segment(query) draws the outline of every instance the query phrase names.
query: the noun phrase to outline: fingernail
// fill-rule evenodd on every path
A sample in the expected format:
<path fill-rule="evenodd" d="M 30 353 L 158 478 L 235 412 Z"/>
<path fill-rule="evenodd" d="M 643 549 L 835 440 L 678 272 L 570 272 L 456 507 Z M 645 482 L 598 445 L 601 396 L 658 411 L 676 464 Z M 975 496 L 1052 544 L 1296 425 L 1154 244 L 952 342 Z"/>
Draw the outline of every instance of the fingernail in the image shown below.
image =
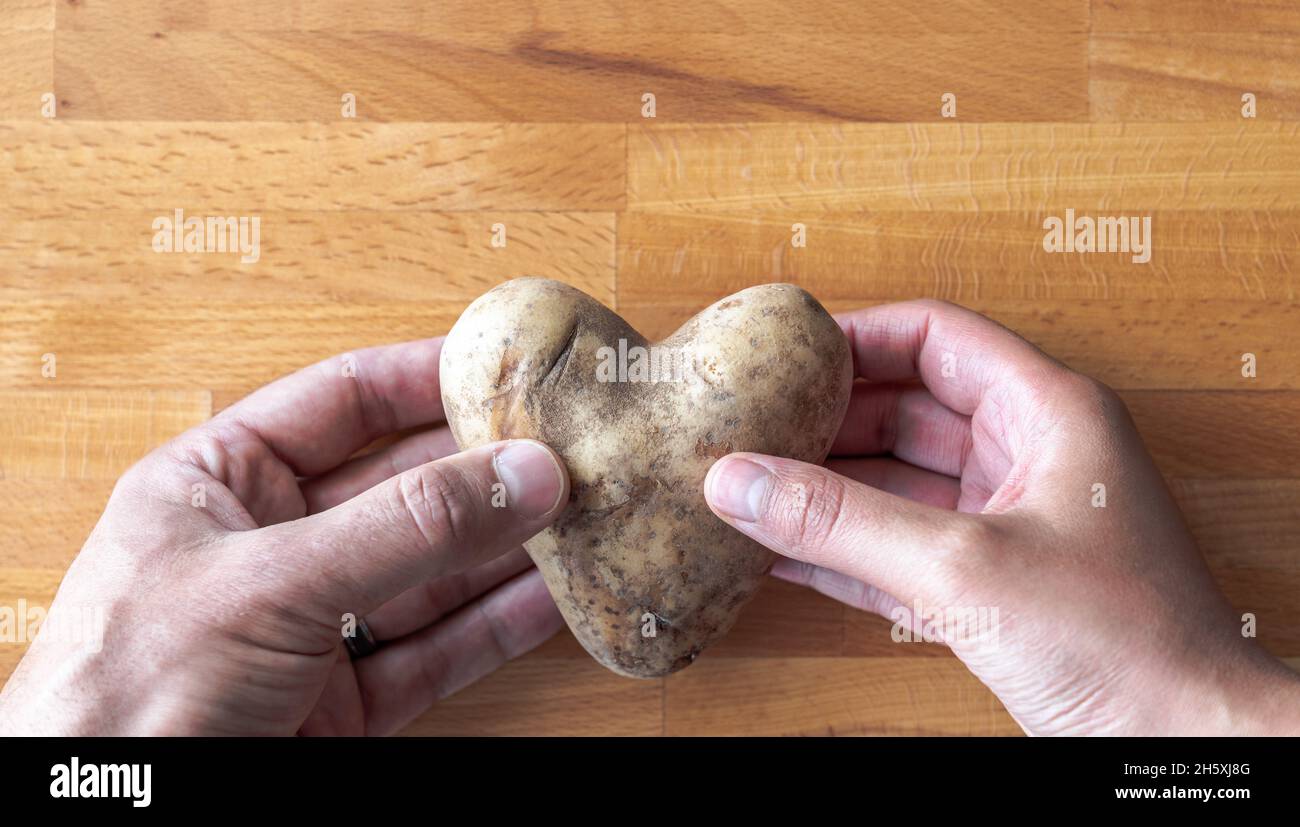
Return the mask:
<path fill-rule="evenodd" d="M 559 505 L 564 486 L 564 473 L 551 453 L 538 443 L 527 440 L 515 440 L 508 443 L 494 454 L 493 463 L 498 478 L 505 487 L 508 507 L 527 518 L 537 518 L 547 515 Z"/>
<path fill-rule="evenodd" d="M 771 474 L 765 467 L 747 460 L 737 458 L 720 460 L 714 467 L 709 477 L 709 501 L 720 511 L 731 518 L 752 523 L 758 519 L 763 501 L 771 484 Z"/>

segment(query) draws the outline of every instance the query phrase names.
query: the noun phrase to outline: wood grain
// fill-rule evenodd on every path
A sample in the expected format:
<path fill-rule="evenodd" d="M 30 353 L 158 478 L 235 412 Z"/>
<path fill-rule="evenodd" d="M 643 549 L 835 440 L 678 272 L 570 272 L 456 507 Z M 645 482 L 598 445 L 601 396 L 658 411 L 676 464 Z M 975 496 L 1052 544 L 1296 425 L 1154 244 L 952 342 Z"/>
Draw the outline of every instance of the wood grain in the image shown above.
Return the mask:
<path fill-rule="evenodd" d="M 55 2 L 51 0 L 0 0 L 0 30 L 53 30 L 55 17 Z"/>
<path fill-rule="evenodd" d="M 1284 0 L 1091 0 L 1091 23 L 1093 32 L 1300 32 L 1300 8 Z"/>
<path fill-rule="evenodd" d="M 42 391 L 0 390 L 0 443 L 7 449 L 0 457 L 0 479 L 114 479 L 149 450 L 185 430 L 206 420 L 211 414 L 211 394 L 201 391 L 54 390 Z"/>
<path fill-rule="evenodd" d="M 1296 121 L 1300 116 L 1300 79 L 1293 70 L 1300 57 L 1300 33 L 1215 33 L 1135 34 L 1094 34 L 1090 45 L 1090 96 L 1093 121 L 1169 121 L 1242 120 L 1243 93 L 1253 93 L 1256 98 L 1255 116 L 1244 123 L 1273 120 Z"/>
<path fill-rule="evenodd" d="M 1088 116 L 1086 35 L 1036 33 L 899 35 L 822 32 L 810 51 L 804 34 L 604 33 L 594 45 L 586 32 L 533 31 L 517 34 L 466 32 L 438 36 L 337 33 L 118 32 L 107 38 L 96 32 L 66 31 L 55 41 L 54 64 L 69 117 L 93 120 L 340 120 L 343 94 L 354 94 L 358 119 L 393 121 L 642 121 L 642 94 L 656 95 L 656 119 L 677 121 L 842 120 L 939 120 L 942 94 L 956 93 L 962 117 L 972 120 L 1082 121 Z M 851 75 L 839 70 L 844 64 L 857 67 Z M 543 96 L 521 90 L 547 88 Z"/>
<path fill-rule="evenodd" d="M 350 349 L 446 333 L 463 307 L 447 301 L 414 307 L 404 302 L 172 302 L 121 301 L 90 307 L 74 302 L 28 302 L 0 304 L 0 322 L 15 335 L 13 346 L 0 352 L 0 381 L 26 387 L 41 386 L 40 359 L 45 352 L 61 354 L 61 375 L 77 385 L 174 388 L 249 389 L 297 367 Z M 1294 306 L 1184 302 L 1138 303 L 1108 302 L 1003 302 L 969 304 L 1017 331 L 1068 364 L 1119 389 L 1238 390 L 1300 390 L 1300 341 L 1275 335 L 1300 323 L 1300 310 Z M 641 331 L 656 339 L 722 294 L 697 303 L 666 306 L 623 302 L 624 315 Z M 223 330 L 237 333 L 220 351 L 193 346 L 205 336 L 220 337 Z M 1255 353 L 1261 367 L 1253 380 L 1241 376 L 1242 353 Z M 832 311 L 842 311 L 872 302 L 828 302 Z M 1195 339 L 1183 334 L 1196 329 Z"/>
<path fill-rule="evenodd" d="M 511 663 L 474 686 L 472 691 L 461 692 L 438 704 L 402 731 L 407 735 L 537 735 L 561 733 L 573 736 L 642 736 L 663 734 L 663 682 L 631 680 L 612 674 L 589 658 L 569 660 L 531 658 Z"/>
<path fill-rule="evenodd" d="M 89 479 L 26 478 L 22 479 L 0 479 L 0 512 L 6 516 L 0 523 L 0 582 L 10 568 L 56 567 L 61 571 L 70 564 L 96 524 L 112 490 L 113 480 Z"/>
<path fill-rule="evenodd" d="M 42 95 L 55 93 L 51 55 L 53 44 L 53 32 L 49 29 L 10 27 L 0 22 L 0 119 L 21 120 L 38 120 L 42 118 Z M 13 22 L 20 23 L 24 18 L 19 17 Z"/>
<path fill-rule="evenodd" d="M 1158 391 L 1125 391 L 1122 396 L 1159 467 L 1169 477 L 1220 479 L 1289 478 L 1300 476 L 1300 404 L 1300 395 L 1293 392 L 1246 393 L 1240 391 L 1188 392 Z"/>
<path fill-rule="evenodd" d="M 178 207 L 190 214 L 245 215 L 263 210 L 532 210 L 607 211 L 621 208 L 624 198 L 624 126 L 604 124 L 298 124 L 292 123 L 106 124 L 60 123 L 0 123 L 0 174 L 7 182 L 7 207 L 36 213 L 93 211 L 126 207 L 169 214 Z"/>
<path fill-rule="evenodd" d="M 255 294 L 259 301 L 351 303 L 356 302 L 407 302 L 417 317 L 420 305 L 464 305 L 499 282 L 522 274 L 563 280 L 610 304 L 614 301 L 615 231 L 613 213 L 357 211 L 277 211 L 258 214 L 258 260 L 246 263 L 235 245 L 226 253 L 154 252 L 154 220 L 160 217 L 176 221 L 170 211 L 117 211 L 67 216 L 10 214 L 3 219 L 7 232 L 0 240 L 0 254 L 11 262 L 0 274 L 0 301 L 33 297 L 80 302 L 243 302 Z M 499 224 L 505 246 L 493 246 Z"/>
<path fill-rule="evenodd" d="M 477 0 L 443 0 L 435 5 L 419 0 L 317 0 L 311 3 L 264 3 L 259 0 L 210 0 L 200 4 L 178 0 L 81 0 L 57 4 L 59 30 L 208 31 L 374 31 L 420 33 L 541 31 L 740 34 L 793 31 L 817 34 L 833 31 L 859 33 L 960 34 L 973 30 L 1087 32 L 1089 27 L 1089 0 L 1048 0 L 1028 5 L 1012 0 L 950 0 L 941 6 L 898 0 L 877 0 L 868 9 L 855 0 L 717 0 L 705 4 L 689 0 L 666 0 L 651 5 L 636 0 L 605 0 L 597 5 L 584 0 L 501 0 L 487 13 Z M 13 5 L 32 4 L 44 0 L 6 0 Z"/>
<path fill-rule="evenodd" d="M 1241 391 L 1290 390 L 1300 388 L 1300 343 L 1277 333 L 1300 325 L 1300 307 L 1289 303 L 1193 301 L 1067 301 L 995 300 L 964 304 L 997 320 L 1076 369 L 1096 377 L 1118 389 L 1236 390 Z M 700 280 L 684 279 L 654 295 L 620 277 L 620 311 L 639 331 L 656 340 L 672 332 L 696 311 L 730 293 Z M 845 312 L 880 303 L 869 297 L 824 302 L 831 312 Z M 1251 352 L 1270 366 L 1252 378 L 1242 377 L 1242 355 Z M 699 296 L 694 301 L 676 298 L 687 295 Z M 915 296 L 927 295 L 919 287 Z M 816 284 L 804 283 L 815 291 Z"/>
<path fill-rule="evenodd" d="M 666 697 L 667 734 L 720 735 L 780 734 L 785 735 L 1014 735 L 1021 731 L 996 699 L 954 659 L 856 657 L 852 658 L 772 659 L 703 659 L 692 667 L 667 678 Z"/>
<path fill-rule="evenodd" d="M 322 0 L 308 4 L 242 0 L 0 0 L 0 606 L 47 605 L 123 470 L 154 446 L 274 378 L 337 352 L 444 333 L 471 299 L 505 278 L 541 274 L 579 286 L 657 337 L 716 299 L 760 281 L 794 281 L 839 311 L 925 295 L 957 301 L 998 319 L 1065 361 L 1119 388 L 1201 551 L 1238 612 L 1255 614 L 1260 643 L 1300 668 L 1300 312 L 1297 308 L 1300 232 L 1300 6 L 1275 0 L 872 0 L 663 0 L 501 0 Z M 668 680 L 625 681 L 596 666 L 568 633 L 431 709 L 407 734 L 1017 734 L 1020 728 L 945 647 L 893 642 L 890 622 L 773 578 L 724 641 Z M 1045 253 L 1042 222 L 1069 209 L 1088 216 L 1152 217 L 1151 258 Z M 180 209 L 189 217 L 258 217 L 260 256 L 153 253 L 153 220 Z M 0 681 L 15 667 L 26 644 L 0 644 Z M 1257 119 L 1240 117 L 1244 91 L 1258 95 Z M 957 118 L 941 118 L 942 93 L 957 94 Z M 57 119 L 41 116 L 43 93 L 56 93 Z M 357 119 L 343 118 L 343 93 L 357 95 Z M 1240 375 L 1245 352 L 1258 356 L 1258 376 Z M 656 118 L 642 117 L 643 93 L 656 94 Z M 57 377 L 41 376 L 44 354 L 57 356 Z M 807 246 L 790 245 L 794 223 L 804 224 Z M 496 223 L 506 226 L 506 247 L 491 245 Z"/>
<path fill-rule="evenodd" d="M 24 387 L 45 387 L 40 371 L 42 354 L 53 353 L 58 357 L 60 382 L 91 387 L 205 389 L 243 395 L 277 377 L 330 356 L 373 345 L 425 338 L 447 332 L 464 307 L 455 301 L 362 303 L 358 302 L 269 302 L 260 300 L 207 302 L 200 299 L 183 302 L 128 300 L 91 306 L 76 301 L 0 303 L 0 322 L 14 337 L 12 346 L 0 352 L 0 381 Z M 199 344 L 222 341 L 220 349 Z"/>
<path fill-rule="evenodd" d="M 1294 552 L 1295 537 L 1300 536 L 1300 478 L 1274 480 L 1172 480 L 1172 488 L 1200 549 L 1214 570 L 1245 569 L 1257 568 L 1288 572 L 1300 572 L 1300 562 Z"/>
<path fill-rule="evenodd" d="M 628 128 L 628 208 L 647 211 L 727 212 L 740 208 L 765 212 L 780 210 L 796 220 L 819 212 L 1061 210 L 1071 206 L 1081 214 L 1126 215 L 1135 212 L 1204 208 L 1249 210 L 1296 208 L 1300 199 L 1300 134 L 1295 123 L 1205 123 L 1194 130 L 1162 124 L 861 124 L 636 125 Z"/>
<path fill-rule="evenodd" d="M 1240 612 L 1255 614 L 1257 641 L 1269 651 L 1280 657 L 1300 657 L 1300 609 L 1293 598 L 1300 587 L 1300 572 L 1293 565 L 1283 570 L 1269 568 L 1219 568 L 1214 571 L 1215 578 L 1234 607 Z"/>
<path fill-rule="evenodd" d="M 1221 298 L 1295 301 L 1300 263 L 1300 211 L 1180 211 L 1151 213 L 1151 260 L 1137 265 L 1132 254 L 1080 254 L 1044 252 L 1044 220 L 1065 210 L 956 212 L 880 211 L 804 215 L 799 209 L 784 212 L 707 214 L 628 212 L 620 214 L 618 229 L 619 271 L 628 301 L 654 298 L 665 275 L 709 285 L 727 294 L 761 280 L 816 284 L 822 301 L 866 297 L 907 299 L 919 294 L 961 302 L 998 299 L 1149 298 Z M 802 225 L 802 246 L 794 246 L 794 224 Z"/>

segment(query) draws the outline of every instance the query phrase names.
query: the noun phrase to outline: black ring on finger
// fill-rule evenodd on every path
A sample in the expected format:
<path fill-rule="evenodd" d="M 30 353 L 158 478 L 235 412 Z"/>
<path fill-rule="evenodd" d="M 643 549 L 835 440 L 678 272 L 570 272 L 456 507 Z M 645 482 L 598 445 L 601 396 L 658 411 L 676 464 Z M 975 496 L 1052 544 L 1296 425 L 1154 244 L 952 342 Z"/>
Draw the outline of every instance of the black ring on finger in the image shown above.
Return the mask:
<path fill-rule="evenodd" d="M 344 637 L 344 643 L 348 650 L 351 659 L 356 660 L 368 656 L 378 650 L 379 644 L 364 619 L 358 619 L 354 635 Z"/>

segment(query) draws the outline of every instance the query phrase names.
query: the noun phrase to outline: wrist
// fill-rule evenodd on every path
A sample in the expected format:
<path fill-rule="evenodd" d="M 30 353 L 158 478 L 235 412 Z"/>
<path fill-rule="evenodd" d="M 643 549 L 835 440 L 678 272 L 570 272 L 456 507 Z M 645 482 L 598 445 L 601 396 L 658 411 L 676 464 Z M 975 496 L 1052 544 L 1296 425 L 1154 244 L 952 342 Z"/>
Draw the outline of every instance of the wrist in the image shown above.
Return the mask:
<path fill-rule="evenodd" d="M 133 685 L 107 670 L 108 661 L 100 654 L 77 647 L 42 645 L 39 639 L 28 652 L 0 694 L 0 736 L 101 736 L 143 734 L 149 721 L 159 716 L 154 703 L 160 695 L 155 688 Z"/>
<path fill-rule="evenodd" d="M 1167 734 L 1226 736 L 1300 735 L 1300 675 L 1252 643 L 1248 651 L 1239 652 L 1238 657 L 1218 659 L 1213 668 L 1202 671 L 1202 677 L 1185 685 L 1177 712 L 1169 723 Z"/>

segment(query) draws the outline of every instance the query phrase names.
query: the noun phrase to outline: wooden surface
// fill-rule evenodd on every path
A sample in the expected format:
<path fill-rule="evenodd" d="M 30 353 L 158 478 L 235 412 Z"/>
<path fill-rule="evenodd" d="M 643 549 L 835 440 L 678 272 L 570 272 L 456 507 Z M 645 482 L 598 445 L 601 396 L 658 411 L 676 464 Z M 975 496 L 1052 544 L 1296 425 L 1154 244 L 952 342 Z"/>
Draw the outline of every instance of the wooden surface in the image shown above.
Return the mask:
<path fill-rule="evenodd" d="M 564 279 L 601 298 L 650 335 L 662 334 L 714 299 L 750 284 L 783 279 L 804 285 L 836 310 L 914 296 L 947 297 L 985 312 L 1122 391 L 1222 585 L 1239 608 L 1256 613 L 1261 642 L 1283 658 L 1300 654 L 1300 6 L 1275 0 L 952 0 L 748 0 L 432 2 L 381 0 L 151 2 L 147 0 L 0 0 L 0 605 L 47 603 L 121 471 L 149 448 L 274 377 L 337 351 L 445 332 L 467 302 L 500 280 L 525 273 Z M 428 712 L 410 733 L 734 734 L 739 733 L 1013 734 L 1019 731 L 995 699 L 942 648 L 890 643 L 888 624 L 774 580 L 728 638 L 679 675 L 643 683 L 605 673 L 566 634 Z M 1070 208 L 1091 215 L 1152 215 L 1155 251 L 1146 266 L 1119 255 L 1049 255 L 1042 250 L 1042 219 Z M 180 207 L 189 215 L 260 215 L 261 260 L 243 266 L 234 255 L 154 254 L 151 221 Z M 0 644 L 0 679 L 17 663 L 22 647 Z M 942 93 L 957 94 L 958 118 L 940 117 Z M 808 247 L 791 248 L 790 225 L 806 224 Z M 356 94 L 357 118 L 341 118 L 341 94 Z M 1241 355 L 1258 355 L 1258 377 L 1242 378 Z M 507 248 L 490 246 L 492 224 L 507 225 Z M 1240 117 L 1244 92 L 1258 98 L 1257 118 Z M 57 354 L 57 378 L 41 377 L 44 353 Z M 44 92 L 58 100 L 58 118 L 41 117 Z M 656 95 L 656 119 L 641 117 L 644 92 Z"/>

